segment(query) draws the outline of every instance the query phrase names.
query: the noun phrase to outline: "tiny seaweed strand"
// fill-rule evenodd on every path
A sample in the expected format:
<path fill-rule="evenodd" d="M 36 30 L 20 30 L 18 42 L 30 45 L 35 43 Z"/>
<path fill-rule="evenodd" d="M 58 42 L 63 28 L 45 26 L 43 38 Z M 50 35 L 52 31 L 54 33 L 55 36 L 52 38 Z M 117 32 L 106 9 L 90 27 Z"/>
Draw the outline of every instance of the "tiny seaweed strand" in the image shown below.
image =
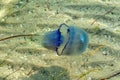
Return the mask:
<path fill-rule="evenodd" d="M 25 34 L 21 35 L 17 35 L 11 36 L 4 38 L 0 39 L 0 41 L 2 41 L 13 38 L 20 37 L 31 36 L 35 36 L 35 34 Z"/>
<path fill-rule="evenodd" d="M 100 80 L 104 80 L 112 78 L 116 76 L 120 75 L 120 70 L 113 72 L 112 74 L 108 75 L 105 77 L 100 79 Z"/>
<path fill-rule="evenodd" d="M 104 17 L 107 13 L 108 14 L 114 10 L 116 8 L 114 7 L 108 11 L 104 14 L 103 15 Z M 95 19 L 91 24 L 92 25 L 101 17 L 99 17 Z"/>

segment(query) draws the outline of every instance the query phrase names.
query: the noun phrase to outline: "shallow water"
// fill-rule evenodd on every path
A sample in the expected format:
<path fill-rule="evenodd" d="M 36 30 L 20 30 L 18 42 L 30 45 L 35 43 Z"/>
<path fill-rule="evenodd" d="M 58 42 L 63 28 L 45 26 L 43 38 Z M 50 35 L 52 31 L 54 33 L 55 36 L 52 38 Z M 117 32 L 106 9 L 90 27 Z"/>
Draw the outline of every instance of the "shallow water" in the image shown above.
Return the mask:
<path fill-rule="evenodd" d="M 120 0 L 89 0 L 91 1 L 85 0 L 7 0 L 5 1 L 1 0 L 0 3 L 0 39 L 8 36 L 20 34 L 25 34 L 36 33 L 40 35 L 39 37 L 33 36 L 35 37 L 21 37 L 7 40 L 3 41 L 0 42 L 0 80 L 6 79 L 7 80 L 99 80 L 106 77 L 111 75 L 120 71 L 120 30 Z M 87 49 L 84 53 L 77 55 L 68 56 L 66 55 L 58 56 L 55 51 L 49 50 L 45 48 L 41 45 L 42 38 L 43 36 L 46 32 L 56 30 L 61 23 L 66 23 L 67 25 L 71 25 L 79 27 L 83 29 L 88 33 L 89 37 L 89 45 Z M 118 75 L 108 79 L 111 80 L 119 80 L 120 76 Z M 106 12 L 112 10 L 110 9 L 114 9 L 109 13 L 105 15 L 104 15 Z M 95 23 L 91 24 L 93 23 L 95 19 L 97 19 Z"/>

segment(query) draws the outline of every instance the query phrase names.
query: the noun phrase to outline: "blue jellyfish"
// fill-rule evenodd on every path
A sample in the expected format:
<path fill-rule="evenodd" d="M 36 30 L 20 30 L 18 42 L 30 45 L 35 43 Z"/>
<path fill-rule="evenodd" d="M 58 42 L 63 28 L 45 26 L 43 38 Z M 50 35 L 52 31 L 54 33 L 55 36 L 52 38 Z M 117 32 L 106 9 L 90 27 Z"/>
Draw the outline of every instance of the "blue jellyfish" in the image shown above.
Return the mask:
<path fill-rule="evenodd" d="M 83 53 L 86 49 L 88 46 L 89 39 L 88 36 L 87 32 L 82 29 L 75 26 L 69 26 L 64 23 L 60 25 L 58 29 L 53 31 L 47 32 L 44 36 L 42 43 L 42 46 L 48 49 L 50 49 L 56 51 L 57 54 L 60 55 L 64 55 L 62 54 L 68 55 L 78 53 Z M 63 34 L 62 30 L 61 29 L 63 26 L 67 28 L 65 28 L 66 30 L 66 34 Z M 61 50 L 60 47 L 62 46 L 63 46 Z"/>

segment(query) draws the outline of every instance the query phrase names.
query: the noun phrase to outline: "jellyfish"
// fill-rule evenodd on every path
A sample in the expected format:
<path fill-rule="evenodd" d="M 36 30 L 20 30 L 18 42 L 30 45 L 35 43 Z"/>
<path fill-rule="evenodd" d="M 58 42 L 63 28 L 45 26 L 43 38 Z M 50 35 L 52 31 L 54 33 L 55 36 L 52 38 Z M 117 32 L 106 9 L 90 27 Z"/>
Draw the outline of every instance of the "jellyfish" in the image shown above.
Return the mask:
<path fill-rule="evenodd" d="M 86 31 L 78 27 L 74 26 L 68 26 L 67 24 L 63 23 L 61 24 L 60 24 L 59 28 L 56 30 L 45 33 L 42 43 L 42 46 L 48 49 L 56 51 L 57 54 L 60 55 L 65 55 L 63 54 L 67 55 L 74 54 L 78 53 L 76 54 L 83 53 L 85 51 L 88 46 L 89 40 L 88 35 Z M 65 33 L 62 29 L 63 27 L 67 27 L 65 28 L 66 30 L 66 34 L 63 33 Z"/>

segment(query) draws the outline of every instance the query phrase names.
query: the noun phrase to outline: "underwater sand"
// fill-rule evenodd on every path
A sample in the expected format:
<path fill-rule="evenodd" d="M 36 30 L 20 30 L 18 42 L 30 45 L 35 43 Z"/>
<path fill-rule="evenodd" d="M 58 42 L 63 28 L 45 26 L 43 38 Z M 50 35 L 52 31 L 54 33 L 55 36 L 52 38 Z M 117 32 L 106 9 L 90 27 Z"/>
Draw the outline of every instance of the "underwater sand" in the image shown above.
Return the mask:
<path fill-rule="evenodd" d="M 120 0 L 5 0 L 7 1 L 0 0 L 0 39 L 9 36 L 13 35 L 22 34 L 39 33 L 41 35 L 38 37 L 21 37 L 3 41 L 0 42 L 0 80 L 99 80 L 108 76 L 115 73 L 120 72 Z M 61 55 L 63 56 L 58 56 L 55 51 L 52 51 L 45 48 L 41 46 L 42 37 L 46 32 L 54 30 L 58 28 L 58 27 L 61 23 L 65 23 L 68 25 L 72 25 L 77 26 L 87 31 L 87 32 L 89 36 L 89 45 L 87 50 L 83 53 L 76 56 L 67 56 Z M 120 80 L 120 74 L 108 79 L 109 80 Z M 104 15 L 107 11 L 112 10 L 110 9 L 115 8 L 108 14 Z M 96 18 L 98 20 L 92 25 L 91 25 Z M 2 9 L 4 12 L 4 8 L 7 11 L 2 13 Z"/>

